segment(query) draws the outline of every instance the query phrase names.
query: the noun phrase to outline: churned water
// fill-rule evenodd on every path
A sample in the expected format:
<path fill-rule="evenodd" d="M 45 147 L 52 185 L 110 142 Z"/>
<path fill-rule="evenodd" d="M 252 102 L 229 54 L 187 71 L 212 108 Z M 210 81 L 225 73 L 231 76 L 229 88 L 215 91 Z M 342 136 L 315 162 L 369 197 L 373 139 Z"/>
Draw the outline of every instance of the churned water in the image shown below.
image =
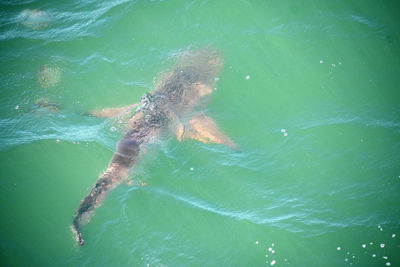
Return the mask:
<path fill-rule="evenodd" d="M 337 1 L 247 0 L 83 1 L 3 0 L 0 4 L 0 225 L 0 262 L 2 266 L 349 266 L 400 266 L 400 8 L 397 1 Z M 206 111 L 239 146 L 239 153 L 223 146 L 192 141 L 178 142 L 171 136 L 159 140 L 132 171 L 133 184 L 120 186 L 111 192 L 92 218 L 82 229 L 86 244 L 78 248 L 69 227 L 80 201 L 106 167 L 122 134 L 115 120 L 90 117 L 86 115 L 90 110 L 136 103 L 153 85 L 159 73 L 171 66 L 182 51 L 203 47 L 219 49 L 225 63 Z"/>

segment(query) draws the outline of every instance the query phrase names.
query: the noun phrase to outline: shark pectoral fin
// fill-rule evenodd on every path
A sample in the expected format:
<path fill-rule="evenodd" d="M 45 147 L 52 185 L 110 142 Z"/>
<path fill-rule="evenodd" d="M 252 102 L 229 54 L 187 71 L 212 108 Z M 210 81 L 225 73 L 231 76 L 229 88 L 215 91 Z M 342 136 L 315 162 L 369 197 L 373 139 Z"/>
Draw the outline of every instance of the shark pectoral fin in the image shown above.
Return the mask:
<path fill-rule="evenodd" d="M 179 123 L 176 128 L 174 133 L 176 137 L 179 142 L 183 141 L 184 137 L 184 127 L 182 123 Z"/>
<path fill-rule="evenodd" d="M 230 138 L 220 131 L 215 121 L 210 117 L 204 115 L 196 116 L 189 120 L 188 128 L 183 134 L 184 139 L 194 139 L 204 143 L 211 143 L 222 144 L 230 147 L 237 150 L 237 146 Z"/>
<path fill-rule="evenodd" d="M 135 104 L 126 106 L 118 108 L 106 108 L 98 110 L 93 110 L 88 112 L 91 116 L 103 118 L 108 118 L 113 117 L 117 115 L 125 112 L 129 112 L 132 109 L 139 106 L 141 104 L 137 103 Z"/>

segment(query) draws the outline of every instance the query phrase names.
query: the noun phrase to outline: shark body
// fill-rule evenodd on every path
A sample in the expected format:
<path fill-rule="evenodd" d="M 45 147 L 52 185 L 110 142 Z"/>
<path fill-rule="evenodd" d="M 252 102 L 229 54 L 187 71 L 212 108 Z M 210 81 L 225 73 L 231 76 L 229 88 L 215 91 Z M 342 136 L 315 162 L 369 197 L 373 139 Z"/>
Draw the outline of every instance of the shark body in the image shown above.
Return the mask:
<path fill-rule="evenodd" d="M 107 117 L 115 116 L 136 107 L 136 112 L 127 120 L 128 130 L 118 144 L 116 150 L 106 170 L 97 180 L 88 195 L 83 198 L 75 214 L 71 228 L 79 245 L 85 245 L 80 228 L 81 224 L 103 201 L 107 192 L 121 183 L 128 176 L 129 170 L 137 163 L 138 156 L 144 145 L 159 137 L 163 131 L 172 131 L 178 140 L 195 139 L 205 143 L 225 144 L 235 149 L 235 144 L 225 135 L 221 132 L 213 119 L 207 116 L 201 110 L 206 103 L 205 99 L 213 92 L 212 87 L 216 77 L 222 66 L 222 62 L 217 52 L 204 49 L 185 52 L 170 72 L 164 75 L 154 90 L 144 95 L 139 104 L 121 108 L 109 108 L 91 112 L 92 116 Z"/>

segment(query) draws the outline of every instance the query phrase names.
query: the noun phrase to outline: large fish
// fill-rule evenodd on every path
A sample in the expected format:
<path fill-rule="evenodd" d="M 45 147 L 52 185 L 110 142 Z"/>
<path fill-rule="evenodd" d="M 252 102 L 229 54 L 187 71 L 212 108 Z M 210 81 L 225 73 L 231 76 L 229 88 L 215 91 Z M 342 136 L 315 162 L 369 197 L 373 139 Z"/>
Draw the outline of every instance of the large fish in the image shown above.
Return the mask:
<path fill-rule="evenodd" d="M 195 139 L 205 143 L 225 144 L 235 149 L 236 145 L 218 129 L 217 125 L 213 119 L 205 115 L 202 110 L 207 102 L 205 98 L 213 92 L 212 87 L 223 64 L 217 52 L 206 49 L 201 49 L 196 51 L 185 51 L 170 72 L 161 76 L 160 81 L 155 89 L 143 96 L 140 103 L 122 108 L 109 108 L 91 112 L 92 116 L 105 117 L 110 117 L 129 112 L 132 108 L 137 108 L 133 115 L 127 120 L 128 130 L 118 144 L 115 152 L 106 170 L 98 179 L 87 196 L 83 198 L 75 214 L 71 228 L 79 245 L 85 245 L 80 229 L 81 223 L 89 218 L 94 209 L 100 205 L 108 191 L 115 187 L 128 177 L 128 172 L 136 164 L 138 156 L 144 145 L 149 143 L 158 138 L 163 131 L 172 131 L 178 140 Z"/>

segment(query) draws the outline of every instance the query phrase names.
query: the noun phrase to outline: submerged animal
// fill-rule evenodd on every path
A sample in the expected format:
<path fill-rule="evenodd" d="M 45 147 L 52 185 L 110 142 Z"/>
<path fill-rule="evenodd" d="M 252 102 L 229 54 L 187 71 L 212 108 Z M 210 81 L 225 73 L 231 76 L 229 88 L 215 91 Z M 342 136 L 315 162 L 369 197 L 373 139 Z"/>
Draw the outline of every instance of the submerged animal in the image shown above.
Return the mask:
<path fill-rule="evenodd" d="M 55 102 L 50 102 L 48 98 L 43 97 L 36 100 L 35 100 L 33 108 L 30 109 L 31 111 L 36 112 L 39 110 L 42 110 L 47 112 L 48 113 L 54 113 L 60 111 L 60 107 L 61 105 Z"/>
<path fill-rule="evenodd" d="M 25 26 L 32 29 L 37 30 L 43 30 L 48 26 L 50 19 L 50 18 L 47 12 L 40 10 L 36 9 L 30 10 L 32 9 L 25 9 L 19 14 L 18 18 L 21 23 Z"/>
<path fill-rule="evenodd" d="M 41 67 L 37 74 L 38 78 L 38 81 L 42 88 L 46 88 L 55 86 L 61 79 L 61 70 L 59 66 L 43 65 L 45 66 Z"/>
<path fill-rule="evenodd" d="M 212 87 L 222 66 L 222 62 L 217 52 L 204 49 L 196 51 L 186 51 L 180 58 L 169 73 L 163 75 L 155 89 L 143 96 L 140 103 L 122 108 L 108 108 L 90 112 L 91 115 L 101 117 L 110 117 L 129 112 L 132 108 L 137 108 L 133 115 L 127 120 L 128 130 L 118 144 L 116 151 L 112 157 L 107 169 L 97 180 L 88 195 L 83 198 L 75 214 L 71 228 L 79 245 L 85 245 L 80 228 L 82 222 L 88 219 L 90 215 L 103 201 L 107 192 L 122 182 L 128 175 L 129 170 L 137 163 L 139 153 L 146 144 L 159 137 L 163 131 L 172 131 L 178 140 L 195 139 L 205 143 L 224 144 L 233 148 L 236 147 L 233 141 L 219 130 L 214 120 L 204 114 L 203 109 L 207 101 L 206 97 L 213 92 Z"/>

